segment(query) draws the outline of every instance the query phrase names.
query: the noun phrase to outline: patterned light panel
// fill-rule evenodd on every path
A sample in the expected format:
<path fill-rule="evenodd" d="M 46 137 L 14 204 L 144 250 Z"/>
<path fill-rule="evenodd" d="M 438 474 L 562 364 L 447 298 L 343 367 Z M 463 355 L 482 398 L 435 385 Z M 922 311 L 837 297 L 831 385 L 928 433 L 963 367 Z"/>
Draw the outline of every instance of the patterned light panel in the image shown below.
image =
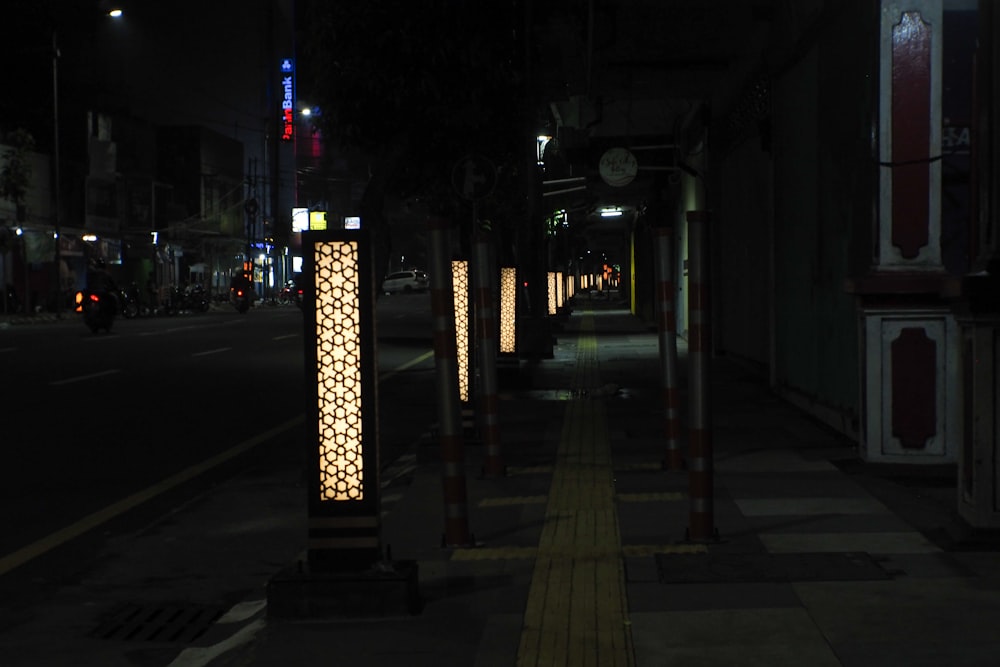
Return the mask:
<path fill-rule="evenodd" d="M 515 324 L 516 310 L 516 269 L 512 267 L 502 267 L 500 275 L 500 323 L 499 340 L 501 353 L 512 354 L 516 351 L 516 328 Z"/>
<path fill-rule="evenodd" d="M 556 276 L 554 272 L 547 272 L 548 307 L 547 311 L 549 315 L 556 315 Z"/>
<path fill-rule="evenodd" d="M 359 298 L 358 243 L 351 241 L 336 241 L 315 244 L 316 282 L 316 342 L 318 405 L 320 499 L 337 501 L 362 500 L 364 484 L 363 468 L 361 392 L 362 387 Z"/>
<path fill-rule="evenodd" d="M 470 396 L 469 313 L 469 291 L 468 262 L 463 260 L 453 260 L 452 265 L 454 304 L 458 371 L 459 393 L 461 402 L 468 402 Z"/>

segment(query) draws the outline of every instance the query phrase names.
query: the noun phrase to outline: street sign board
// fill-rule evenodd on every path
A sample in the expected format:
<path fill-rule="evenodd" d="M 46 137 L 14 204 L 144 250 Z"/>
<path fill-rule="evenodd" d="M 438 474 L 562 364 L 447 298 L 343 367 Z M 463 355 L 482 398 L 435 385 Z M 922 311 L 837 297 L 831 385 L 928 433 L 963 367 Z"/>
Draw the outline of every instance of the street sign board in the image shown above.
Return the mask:
<path fill-rule="evenodd" d="M 487 157 L 471 154 L 457 161 L 452 170 L 452 184 L 459 196 L 467 200 L 473 201 L 481 199 L 489 195 L 494 189 L 497 179 L 497 173 L 494 164 Z"/>

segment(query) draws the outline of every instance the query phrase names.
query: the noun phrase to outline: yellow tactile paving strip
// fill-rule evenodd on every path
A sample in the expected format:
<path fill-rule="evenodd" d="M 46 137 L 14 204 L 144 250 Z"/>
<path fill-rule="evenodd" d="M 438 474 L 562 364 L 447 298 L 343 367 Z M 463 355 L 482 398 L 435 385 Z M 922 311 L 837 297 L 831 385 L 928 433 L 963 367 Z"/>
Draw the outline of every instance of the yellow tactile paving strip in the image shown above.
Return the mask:
<path fill-rule="evenodd" d="M 503 546 L 456 550 L 451 557 L 451 561 L 515 560 L 535 558 L 539 550 L 535 547 Z M 626 545 L 621 545 L 621 555 L 627 557 L 648 557 L 658 554 L 673 554 L 706 553 L 707 549 L 706 545 L 693 543 L 674 543 L 676 544 Z M 575 555 L 579 557 L 582 554 L 566 551 L 570 557 Z M 588 553 L 588 557 L 596 557 L 599 552 Z M 554 551 L 548 555 L 553 555 Z"/>
<path fill-rule="evenodd" d="M 617 666 L 634 664 L 626 602 L 622 548 L 615 505 L 613 472 L 605 406 L 602 401 L 579 397 L 568 402 L 541 535 L 526 606 L 517 662 L 518 666 L 583 665 Z M 575 389 L 597 386 L 597 356 L 592 317 L 585 313 L 578 345 Z"/>

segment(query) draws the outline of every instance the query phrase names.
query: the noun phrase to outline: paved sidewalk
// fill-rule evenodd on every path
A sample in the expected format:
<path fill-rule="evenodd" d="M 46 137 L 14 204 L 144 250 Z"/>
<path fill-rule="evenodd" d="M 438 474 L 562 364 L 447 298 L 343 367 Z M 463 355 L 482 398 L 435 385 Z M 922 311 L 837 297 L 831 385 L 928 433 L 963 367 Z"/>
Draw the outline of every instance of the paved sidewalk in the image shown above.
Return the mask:
<path fill-rule="evenodd" d="M 728 665 L 1000 665 L 1000 565 L 996 553 L 947 551 L 927 536 L 952 534 L 951 488 L 895 484 L 870 473 L 857 459 L 853 445 L 773 397 L 753 376 L 723 359 L 715 362 L 712 388 L 716 455 L 716 521 L 720 540 L 709 544 L 685 543 L 687 474 L 660 470 L 664 455 L 656 387 L 657 337 L 626 312 L 583 302 L 558 334 L 555 358 L 537 363 L 530 387 L 508 391 L 503 402 L 501 428 L 510 475 L 500 481 L 476 478 L 482 456 L 470 446 L 470 520 L 479 548 L 447 550 L 434 543 L 442 520 L 439 476 L 432 463 L 420 466 L 384 524 L 395 557 L 418 560 L 425 607 L 418 617 L 311 623 L 266 620 L 266 628 L 227 665 L 315 664 L 323 655 L 349 665 Z M 899 514 L 916 514 L 916 524 Z"/>
<path fill-rule="evenodd" d="M 655 333 L 615 303 L 582 301 L 556 334 L 555 358 L 522 363 L 521 383 L 504 387 L 499 413 L 507 477 L 481 478 L 482 447 L 470 443 L 466 455 L 470 524 L 478 546 L 466 549 L 442 548 L 443 498 L 435 442 L 424 442 L 385 473 L 383 535 L 395 558 L 418 561 L 423 606 L 419 614 L 381 618 L 292 621 L 267 617 L 265 587 L 269 578 L 300 556 L 306 538 L 302 474 L 290 460 L 238 477 L 122 543 L 86 579 L 61 590 L 16 637 L 0 634 L 2 664 L 233 666 L 343 665 L 365 666 L 659 665 L 859 665 L 1000 665 L 1000 552 L 959 542 L 961 524 L 953 517 L 954 468 L 915 472 L 861 465 L 852 444 L 771 395 L 757 377 L 727 359 L 714 360 L 711 392 L 715 451 L 715 523 L 720 539 L 707 544 L 685 542 L 688 513 L 686 472 L 665 472 Z M 216 607 L 223 616 L 198 637 L 182 642 L 95 638 L 93 629 L 115 603 L 139 598 Z"/>

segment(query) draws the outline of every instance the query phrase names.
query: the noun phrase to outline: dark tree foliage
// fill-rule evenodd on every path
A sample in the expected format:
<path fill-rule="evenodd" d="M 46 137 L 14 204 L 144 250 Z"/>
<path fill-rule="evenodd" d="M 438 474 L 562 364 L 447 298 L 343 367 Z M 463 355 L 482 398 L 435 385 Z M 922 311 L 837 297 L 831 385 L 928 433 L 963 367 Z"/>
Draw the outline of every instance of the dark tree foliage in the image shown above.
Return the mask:
<path fill-rule="evenodd" d="M 299 87 L 322 107 L 320 126 L 329 146 L 360 151 L 369 158 L 371 175 L 361 206 L 367 224 L 383 232 L 382 208 L 386 194 L 405 199 L 419 198 L 431 210 L 448 213 L 459 203 L 450 185 L 450 171 L 459 158 L 473 152 L 489 157 L 500 168 L 501 178 L 492 202 L 482 202 L 486 212 L 495 211 L 498 200 L 511 203 L 510 191 L 524 162 L 525 125 L 522 121 L 521 78 L 517 70 L 516 15 L 514 2 L 495 0 L 464 2 L 456 0 L 316 0 L 305 4 L 299 47 Z"/>

